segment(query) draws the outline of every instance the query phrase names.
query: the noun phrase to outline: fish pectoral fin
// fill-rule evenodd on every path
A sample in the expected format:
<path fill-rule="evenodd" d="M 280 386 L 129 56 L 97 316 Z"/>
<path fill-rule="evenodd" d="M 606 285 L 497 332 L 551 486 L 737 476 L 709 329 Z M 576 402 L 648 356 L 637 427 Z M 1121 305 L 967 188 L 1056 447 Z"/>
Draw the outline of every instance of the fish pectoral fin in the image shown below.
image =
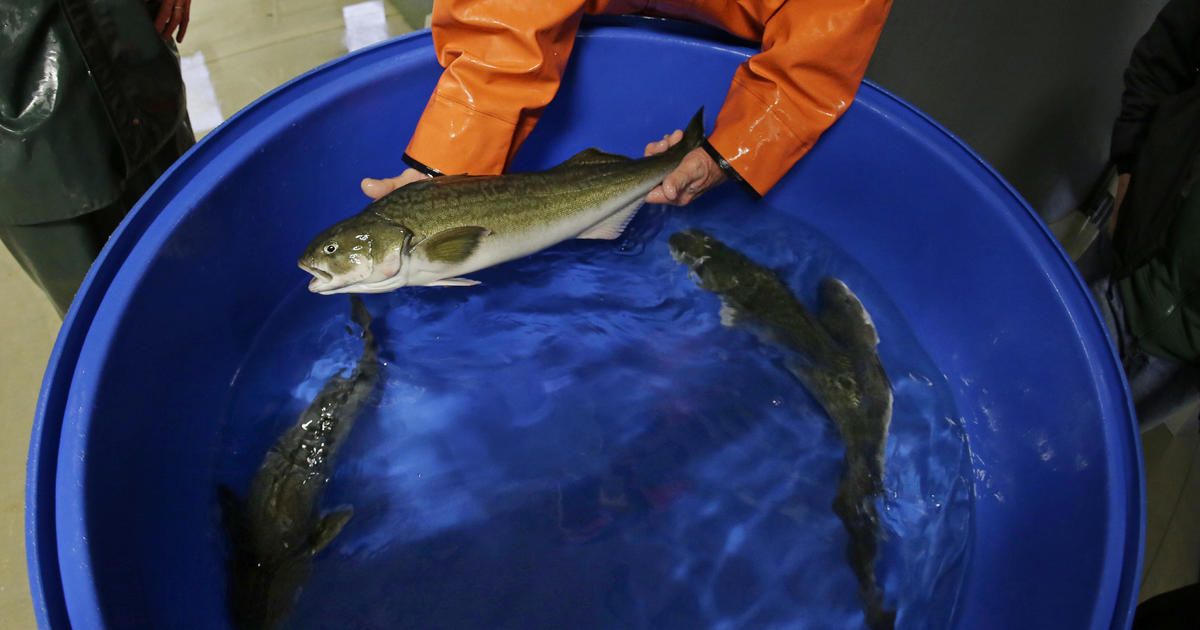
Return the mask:
<path fill-rule="evenodd" d="M 859 299 L 840 279 L 828 277 L 822 281 L 820 286 L 821 304 L 820 321 L 833 337 L 847 348 L 853 351 L 873 352 L 880 340 L 872 319 Z"/>
<path fill-rule="evenodd" d="M 419 250 L 429 262 L 453 264 L 464 262 L 476 251 L 482 239 L 492 233 L 488 229 L 477 226 L 463 226 L 445 230 L 432 235 L 415 245 L 414 250 Z"/>
<path fill-rule="evenodd" d="M 581 233 L 577 238 L 582 239 L 600 239 L 611 240 L 619 238 L 625 229 L 632 220 L 638 210 L 645 201 L 640 196 L 638 199 Z"/>
<path fill-rule="evenodd" d="M 462 287 L 475 286 L 481 284 L 480 282 L 466 278 L 458 277 L 454 278 L 448 278 L 428 283 L 427 286 L 455 286 Z"/>
<path fill-rule="evenodd" d="M 325 548 L 342 530 L 353 515 L 353 508 L 346 508 L 328 514 L 322 518 L 311 538 L 309 546 L 311 553 L 315 555 Z"/>
<path fill-rule="evenodd" d="M 569 158 L 554 168 L 569 166 L 578 166 L 602 164 L 612 164 L 632 161 L 632 158 L 622 155 L 605 152 L 596 148 L 588 148 Z"/>
<path fill-rule="evenodd" d="M 718 312 L 721 324 L 726 327 L 736 327 L 745 319 L 744 314 L 740 309 L 732 304 L 723 297 L 721 299 L 721 306 Z"/>

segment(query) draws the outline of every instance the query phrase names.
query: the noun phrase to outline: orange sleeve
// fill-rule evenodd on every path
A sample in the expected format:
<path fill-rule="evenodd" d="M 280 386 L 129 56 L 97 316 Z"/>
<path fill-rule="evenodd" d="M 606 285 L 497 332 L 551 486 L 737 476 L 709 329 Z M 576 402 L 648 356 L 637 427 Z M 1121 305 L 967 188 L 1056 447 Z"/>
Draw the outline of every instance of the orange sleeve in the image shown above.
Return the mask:
<path fill-rule="evenodd" d="M 557 91 L 571 51 L 583 11 L 584 0 L 554 0 L 550 2 L 524 2 L 509 0 L 437 0 L 433 6 L 432 35 L 439 62 L 445 69 L 423 113 L 405 153 L 413 159 L 445 174 L 495 174 L 503 172 Z"/>
<path fill-rule="evenodd" d="M 892 0 L 793 0 L 784 2 L 763 24 L 763 51 L 751 57 L 737 69 L 709 142 L 758 194 L 765 194 L 813 145 L 821 134 L 842 115 L 854 98 L 889 11 Z"/>

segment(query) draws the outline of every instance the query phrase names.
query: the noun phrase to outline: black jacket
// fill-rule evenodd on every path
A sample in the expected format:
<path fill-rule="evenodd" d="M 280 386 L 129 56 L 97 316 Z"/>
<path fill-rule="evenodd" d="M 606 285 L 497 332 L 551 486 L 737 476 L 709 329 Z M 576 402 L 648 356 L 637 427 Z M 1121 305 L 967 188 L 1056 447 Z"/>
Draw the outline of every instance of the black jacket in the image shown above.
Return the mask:
<path fill-rule="evenodd" d="M 154 30 L 153 19 L 159 4 L 136 0 L 4 0 L 0 6 L 0 224 L 20 225 L 67 219 L 104 207 L 118 198 L 129 174 L 134 172 L 173 137 L 187 110 L 177 51 Z"/>
<path fill-rule="evenodd" d="M 1200 0 L 1170 0 L 1136 46 L 1127 70 L 1120 114 L 1114 126 L 1110 156 L 1120 173 L 1132 173 L 1131 183 L 1118 218 L 1114 244 L 1119 260 L 1118 275 L 1124 276 L 1160 252 L 1187 193 L 1196 158 L 1200 153 Z"/>

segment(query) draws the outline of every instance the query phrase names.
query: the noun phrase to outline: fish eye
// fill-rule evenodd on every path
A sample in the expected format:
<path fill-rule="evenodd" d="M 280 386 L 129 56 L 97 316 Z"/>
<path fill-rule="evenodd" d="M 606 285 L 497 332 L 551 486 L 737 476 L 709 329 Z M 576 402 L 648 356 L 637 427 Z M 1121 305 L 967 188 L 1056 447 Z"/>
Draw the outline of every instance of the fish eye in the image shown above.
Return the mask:
<path fill-rule="evenodd" d="M 338 244 L 334 242 L 330 242 L 324 246 L 323 251 L 327 254 L 332 254 L 336 252 L 338 248 Z"/>

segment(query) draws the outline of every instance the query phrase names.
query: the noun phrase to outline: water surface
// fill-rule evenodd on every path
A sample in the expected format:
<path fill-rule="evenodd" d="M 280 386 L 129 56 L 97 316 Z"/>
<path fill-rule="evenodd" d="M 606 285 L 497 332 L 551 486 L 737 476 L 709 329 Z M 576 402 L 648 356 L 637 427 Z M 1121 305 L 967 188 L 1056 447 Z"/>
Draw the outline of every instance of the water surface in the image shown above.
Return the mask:
<path fill-rule="evenodd" d="M 743 330 L 720 325 L 718 297 L 699 288 L 669 255 L 666 239 L 681 228 L 699 227 L 778 272 L 807 304 L 814 306 L 818 281 L 836 275 L 859 295 L 879 328 L 881 357 L 896 394 L 880 510 L 885 535 L 877 572 L 900 628 L 944 628 L 951 623 L 966 564 L 972 514 L 967 445 L 948 385 L 882 287 L 846 252 L 786 212 L 724 198 L 693 209 L 646 208 L 621 241 L 577 241 L 474 275 L 481 287 L 407 289 L 366 298 L 386 362 L 377 405 L 362 415 L 340 454 L 323 506 L 354 505 L 356 516 L 320 557 L 287 628 L 539 629 L 679 629 L 858 628 L 863 622 L 856 581 L 846 559 L 847 535 L 831 507 L 841 468 L 842 444 L 822 409 L 782 366 L 782 355 Z M 350 306 L 344 296 L 311 296 L 297 271 L 297 287 L 266 323 L 233 384 L 223 439 L 226 461 L 217 480 L 243 490 L 268 445 L 288 426 L 333 372 L 353 366 L 362 344 L 345 330 Z"/>

